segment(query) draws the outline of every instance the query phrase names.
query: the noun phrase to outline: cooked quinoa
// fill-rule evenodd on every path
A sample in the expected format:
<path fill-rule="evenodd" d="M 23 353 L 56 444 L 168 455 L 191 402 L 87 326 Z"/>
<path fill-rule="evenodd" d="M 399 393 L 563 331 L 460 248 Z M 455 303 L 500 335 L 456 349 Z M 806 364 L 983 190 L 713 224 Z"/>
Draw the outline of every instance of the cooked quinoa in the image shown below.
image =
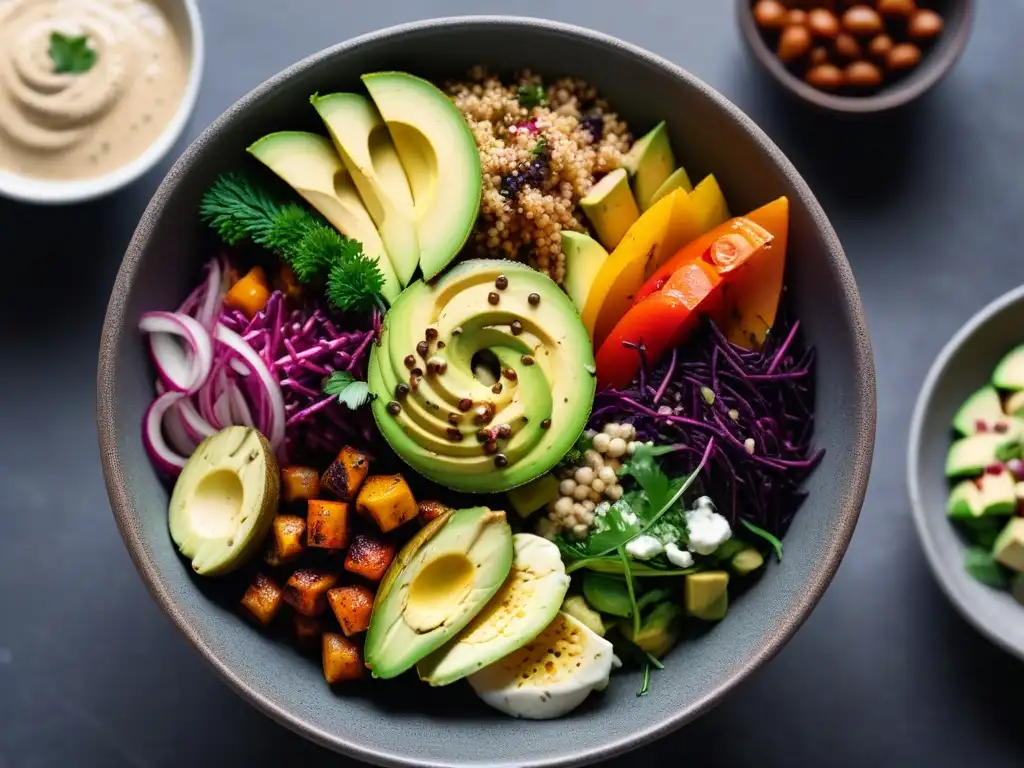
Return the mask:
<path fill-rule="evenodd" d="M 526 71 L 507 84 L 478 66 L 470 72 L 467 80 L 449 85 L 447 91 L 468 121 L 479 149 L 483 178 L 483 191 L 479 218 L 473 241 L 479 255 L 512 257 L 523 260 L 561 284 L 566 274 L 561 248 L 561 230 L 587 231 L 577 204 L 601 176 L 621 166 L 632 140 L 625 122 L 621 121 L 594 89 L 578 78 L 562 78 L 545 87 L 540 78 Z M 543 94 L 540 105 L 531 103 Z"/>

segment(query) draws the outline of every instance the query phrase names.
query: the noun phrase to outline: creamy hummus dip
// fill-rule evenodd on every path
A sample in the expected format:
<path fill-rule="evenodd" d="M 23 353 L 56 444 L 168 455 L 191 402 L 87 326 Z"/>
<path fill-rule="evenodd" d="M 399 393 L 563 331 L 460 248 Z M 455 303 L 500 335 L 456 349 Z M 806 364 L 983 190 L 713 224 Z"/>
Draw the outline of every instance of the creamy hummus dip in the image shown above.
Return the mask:
<path fill-rule="evenodd" d="M 156 3 L 149 0 L 0 0 L 0 170 L 32 178 L 52 180 L 77 180 L 99 176 L 125 165 L 141 155 L 161 134 L 177 110 L 184 93 L 189 73 L 189 63 L 182 37 Z M 69 67 L 77 71 L 58 72 Z"/>

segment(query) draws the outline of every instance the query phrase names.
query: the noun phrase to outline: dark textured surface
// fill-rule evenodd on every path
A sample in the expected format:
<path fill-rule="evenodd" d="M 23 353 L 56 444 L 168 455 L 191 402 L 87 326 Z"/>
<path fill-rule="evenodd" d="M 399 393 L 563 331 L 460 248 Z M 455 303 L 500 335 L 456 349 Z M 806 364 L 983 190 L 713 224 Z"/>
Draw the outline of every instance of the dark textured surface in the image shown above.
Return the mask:
<path fill-rule="evenodd" d="M 832 121 L 792 109 L 742 52 L 729 3 L 691 0 L 685 3 L 632 3 L 624 16 L 621 4 L 596 3 L 584 14 L 562 12 L 561 17 L 624 37 L 685 66 L 747 110 L 789 155 L 814 189 L 836 227 L 857 275 L 872 326 L 879 376 L 879 433 L 871 489 L 850 553 L 822 604 L 785 650 L 717 710 L 676 735 L 616 763 L 710 761 L 725 765 L 954 765 L 1017 766 L 1024 757 L 1017 699 L 1024 684 L 1022 664 L 988 644 L 957 616 L 932 581 L 913 533 L 904 486 L 904 448 L 912 401 L 933 355 L 964 320 L 1024 274 L 1013 236 L 1019 215 L 1018 181 L 1024 168 L 1019 36 L 1024 30 L 1024 9 L 1015 4 L 981 2 L 973 39 L 954 74 L 910 111 L 872 122 Z M 346 762 L 287 733 L 231 694 L 166 622 L 139 582 L 113 525 L 99 471 L 93 424 L 95 352 L 106 299 L 123 249 L 160 173 L 113 198 L 72 211 L 39 211 L 0 202 L 0 252 L 6 256 L 0 303 L 1 381 L 0 520 L 0 767 L 67 766 L 339 765 Z M 204 3 L 211 60 L 191 136 L 249 88 L 301 56 L 352 34 L 411 18 L 404 2 L 375 3 L 355 20 L 330 3 L 294 0 L 287 5 L 251 1 L 240 18 L 221 3 Z M 434 2 L 420 6 L 417 16 L 489 10 L 541 14 L 545 3 Z"/>

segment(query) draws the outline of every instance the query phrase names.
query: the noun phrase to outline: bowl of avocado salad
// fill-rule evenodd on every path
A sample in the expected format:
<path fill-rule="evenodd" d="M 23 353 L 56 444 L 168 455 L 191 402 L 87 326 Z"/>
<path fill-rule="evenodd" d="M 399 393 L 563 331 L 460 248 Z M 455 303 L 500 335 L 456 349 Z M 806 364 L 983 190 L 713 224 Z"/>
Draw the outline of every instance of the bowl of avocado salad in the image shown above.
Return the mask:
<path fill-rule="evenodd" d="M 912 425 L 908 461 L 908 481 L 915 520 L 930 564 L 946 594 L 970 622 L 1002 647 L 1024 658 L 1024 469 L 1021 426 L 1024 413 L 1024 349 L 1018 323 L 1024 318 L 1024 291 L 1017 288 L 992 302 L 972 317 L 943 349 L 929 373 L 919 398 Z"/>
<path fill-rule="evenodd" d="M 386 765 L 567 765 L 591 762 L 639 745 L 697 717 L 777 651 L 807 616 L 839 565 L 863 502 L 874 432 L 874 367 L 856 287 L 834 232 L 794 168 L 745 116 L 686 72 L 628 44 L 575 27 L 531 20 L 477 17 L 424 22 L 375 33 L 315 55 L 262 85 L 225 113 L 180 159 L 146 212 L 120 273 L 105 327 L 100 363 L 99 420 L 105 472 L 117 521 L 142 575 L 176 625 L 237 691 L 274 718 L 315 741 L 365 760 Z"/>

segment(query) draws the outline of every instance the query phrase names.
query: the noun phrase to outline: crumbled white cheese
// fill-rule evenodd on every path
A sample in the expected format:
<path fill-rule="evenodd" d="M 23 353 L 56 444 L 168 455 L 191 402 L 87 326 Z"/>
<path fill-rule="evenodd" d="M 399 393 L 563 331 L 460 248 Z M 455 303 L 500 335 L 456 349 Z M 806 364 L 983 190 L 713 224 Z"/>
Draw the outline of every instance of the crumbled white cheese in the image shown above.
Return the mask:
<path fill-rule="evenodd" d="M 669 542 L 665 544 L 664 550 L 667 558 L 672 564 L 680 568 L 686 568 L 691 567 L 694 563 L 694 558 L 690 552 L 679 548 L 674 542 Z"/>
<path fill-rule="evenodd" d="M 638 518 L 635 513 L 628 509 L 621 510 L 621 518 L 624 523 L 628 525 L 634 525 L 638 522 Z"/>
<path fill-rule="evenodd" d="M 710 555 L 723 543 L 731 538 L 732 531 L 726 518 L 714 511 L 714 506 L 707 497 L 700 497 L 694 509 L 687 511 L 685 515 L 689 537 L 688 548 L 692 551 L 702 555 Z"/>
<path fill-rule="evenodd" d="M 634 538 L 627 543 L 624 550 L 632 557 L 639 560 L 649 560 L 664 551 L 662 543 L 656 538 L 647 534 L 643 534 Z"/>

